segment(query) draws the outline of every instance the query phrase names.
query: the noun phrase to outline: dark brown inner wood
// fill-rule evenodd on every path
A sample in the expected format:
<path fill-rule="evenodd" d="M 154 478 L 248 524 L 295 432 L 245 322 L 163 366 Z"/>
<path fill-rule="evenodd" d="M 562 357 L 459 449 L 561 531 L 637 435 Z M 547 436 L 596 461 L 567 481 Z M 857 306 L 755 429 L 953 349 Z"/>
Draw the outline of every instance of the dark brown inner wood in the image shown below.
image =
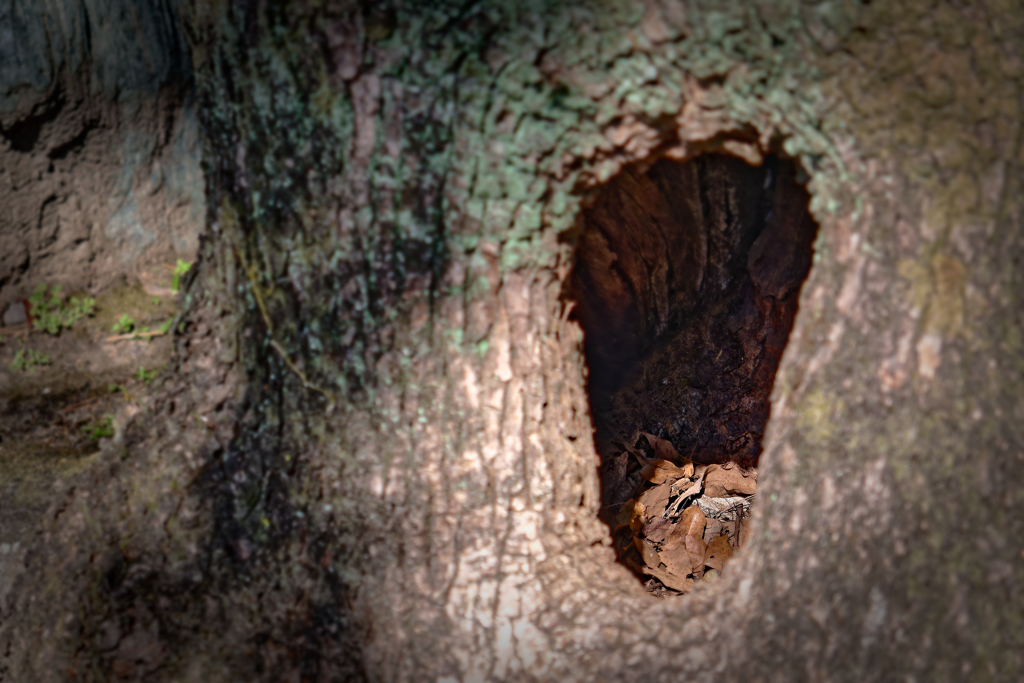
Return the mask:
<path fill-rule="evenodd" d="M 581 218 L 577 235 L 577 258 L 567 294 L 577 303 L 574 314 L 584 329 L 591 408 L 602 465 L 605 506 L 626 501 L 638 481 L 636 469 L 622 451 L 625 443 L 633 445 L 644 430 L 669 440 L 681 454 L 703 463 L 734 461 L 746 467 L 756 466 L 770 410 L 769 396 L 796 312 L 800 286 L 809 271 L 817 227 L 808 210 L 809 196 L 798 180 L 795 163 L 772 156 L 757 168 L 731 156 L 709 154 L 684 163 L 663 159 L 647 169 L 629 168 L 597 190 Z"/>

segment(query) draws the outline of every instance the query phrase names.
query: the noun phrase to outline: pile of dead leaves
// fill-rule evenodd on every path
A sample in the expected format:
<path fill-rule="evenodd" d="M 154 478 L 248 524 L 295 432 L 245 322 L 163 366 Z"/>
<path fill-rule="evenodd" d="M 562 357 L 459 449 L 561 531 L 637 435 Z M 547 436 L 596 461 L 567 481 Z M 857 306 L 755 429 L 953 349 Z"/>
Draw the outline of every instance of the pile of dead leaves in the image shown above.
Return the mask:
<path fill-rule="evenodd" d="M 650 460 L 635 448 L 626 448 L 642 464 L 641 473 L 644 480 L 636 494 L 621 506 L 616 517 L 615 543 L 619 557 L 636 572 L 654 578 L 649 587 L 653 589 L 667 588 L 682 593 L 692 590 L 697 581 L 709 582 L 719 577 L 733 554 L 749 537 L 749 507 L 756 490 L 756 469 L 745 470 L 733 463 L 702 465 L 680 456 L 668 441 L 644 433 L 656 457 Z"/>

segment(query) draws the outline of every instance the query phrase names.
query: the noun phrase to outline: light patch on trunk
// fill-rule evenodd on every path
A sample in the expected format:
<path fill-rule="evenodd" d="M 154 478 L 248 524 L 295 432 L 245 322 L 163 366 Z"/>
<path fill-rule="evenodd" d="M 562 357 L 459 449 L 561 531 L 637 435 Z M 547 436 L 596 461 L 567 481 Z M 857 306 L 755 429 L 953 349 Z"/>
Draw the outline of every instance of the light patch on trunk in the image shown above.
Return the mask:
<path fill-rule="evenodd" d="M 795 489 L 794 494 L 793 511 L 790 518 L 789 523 L 790 530 L 795 534 L 799 534 L 803 524 L 802 511 L 806 504 L 808 499 L 806 492 L 802 489 Z"/>
<path fill-rule="evenodd" d="M 942 341 L 941 337 L 935 334 L 930 333 L 924 335 L 918 342 L 916 346 L 918 358 L 918 373 L 923 379 L 932 380 L 941 364 L 941 355 Z"/>
<path fill-rule="evenodd" d="M 463 388 L 469 404 L 474 410 L 479 409 L 480 405 L 480 389 L 477 375 L 473 367 L 468 363 L 463 363 Z"/>
<path fill-rule="evenodd" d="M 502 311 L 492 330 L 489 339 L 493 352 L 494 372 L 499 381 L 504 382 L 510 381 L 513 375 L 511 365 L 510 330 L 510 326 L 507 314 Z"/>
<path fill-rule="evenodd" d="M 478 648 L 461 650 L 456 653 L 461 669 L 461 680 L 516 679 L 522 665 L 534 667 L 542 664 L 535 659 L 549 647 L 546 638 L 530 621 L 528 615 L 540 613 L 545 602 L 536 582 L 528 580 L 535 565 L 546 558 L 540 538 L 541 517 L 533 511 L 512 512 L 499 504 L 495 507 L 479 511 L 463 521 L 466 528 L 494 528 L 502 533 L 478 536 L 475 544 L 463 549 L 456 576 L 448 593 L 446 610 L 453 624 L 460 625 L 468 633 L 487 632 L 491 643 Z"/>
<path fill-rule="evenodd" d="M 380 473 L 381 472 L 373 472 L 368 479 L 367 486 L 372 493 L 377 496 L 382 496 L 384 492 L 384 480 Z"/>
<path fill-rule="evenodd" d="M 834 479 L 826 473 L 822 478 L 821 502 L 823 511 L 827 511 L 831 509 L 835 503 L 837 499 L 836 495 L 837 491 Z"/>
<path fill-rule="evenodd" d="M 484 398 L 483 405 L 495 411 L 501 411 L 504 404 L 505 388 L 502 386 L 496 386 L 488 391 Z"/>
<path fill-rule="evenodd" d="M 910 357 L 911 344 L 914 331 L 910 320 L 906 320 L 905 331 L 898 341 L 895 355 L 884 360 L 878 369 L 877 374 L 881 383 L 882 391 L 886 393 L 901 388 L 909 377 L 908 364 Z"/>
<path fill-rule="evenodd" d="M 796 465 L 798 461 L 797 455 L 794 449 L 789 443 L 785 443 L 782 448 L 779 455 L 779 462 L 785 472 L 791 471 Z"/>
<path fill-rule="evenodd" d="M 854 264 L 848 270 L 839 294 L 836 300 L 836 307 L 839 312 L 848 317 L 854 318 L 855 306 L 861 293 L 864 267 L 866 263 L 866 254 L 859 253 Z M 859 234 L 855 233 L 851 237 L 851 241 L 859 238 Z M 859 239 L 855 242 L 859 244 Z"/>

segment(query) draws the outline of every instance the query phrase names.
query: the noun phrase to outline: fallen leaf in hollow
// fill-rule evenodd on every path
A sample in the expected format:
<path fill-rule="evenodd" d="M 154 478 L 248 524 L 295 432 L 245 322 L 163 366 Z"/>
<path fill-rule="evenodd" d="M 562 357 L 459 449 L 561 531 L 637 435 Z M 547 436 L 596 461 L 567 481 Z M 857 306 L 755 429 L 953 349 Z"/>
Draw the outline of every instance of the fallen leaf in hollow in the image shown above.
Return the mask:
<path fill-rule="evenodd" d="M 635 501 L 632 506 L 631 517 L 629 523 L 629 528 L 634 535 L 638 535 L 644 523 L 646 507 L 641 501 Z"/>
<path fill-rule="evenodd" d="M 640 496 L 638 500 L 644 507 L 644 515 L 649 519 L 661 515 L 667 507 L 668 501 L 671 494 L 671 483 L 664 483 L 643 492 Z"/>
<path fill-rule="evenodd" d="M 671 525 L 670 533 L 664 538 L 660 545 L 660 550 L 663 551 L 671 550 L 681 545 L 685 537 L 685 531 L 681 521 Z"/>
<path fill-rule="evenodd" d="M 635 545 L 645 565 L 649 567 L 656 568 L 661 564 L 661 560 L 657 551 L 652 543 L 636 536 L 634 540 Z"/>
<path fill-rule="evenodd" d="M 657 517 L 648 521 L 642 528 L 642 536 L 653 543 L 660 544 L 666 540 L 677 526 L 669 520 L 663 517 Z"/>
<path fill-rule="evenodd" d="M 677 527 L 680 529 L 683 536 L 702 536 L 707 522 L 706 515 L 696 506 L 692 506 L 684 510 Z"/>
<path fill-rule="evenodd" d="M 688 592 L 692 590 L 694 585 L 693 579 L 682 576 L 678 576 L 670 572 L 652 568 L 648 568 L 643 571 L 648 574 L 658 579 L 666 586 L 682 593 Z"/>
<path fill-rule="evenodd" d="M 655 452 L 655 459 L 661 459 L 674 461 L 678 462 L 684 460 L 669 441 L 668 441 L 649 433 L 642 432 L 651 447 Z"/>
<path fill-rule="evenodd" d="M 727 535 L 723 535 L 715 538 L 707 545 L 706 554 L 703 562 L 705 566 L 722 571 L 726 562 L 732 557 L 733 551 Z"/>
<path fill-rule="evenodd" d="M 677 526 L 677 532 L 682 538 L 681 548 L 685 549 L 689 565 L 694 571 L 702 571 L 705 552 L 707 547 L 703 540 L 703 535 L 707 520 L 702 511 L 696 506 L 691 506 L 685 510 Z"/>
<path fill-rule="evenodd" d="M 665 566 L 665 571 L 679 577 L 685 577 L 692 573 L 692 564 L 690 559 L 690 555 L 686 547 L 682 543 L 681 542 L 670 548 L 663 548 L 659 553 L 660 560 Z"/>
<path fill-rule="evenodd" d="M 689 498 L 699 493 L 703 486 L 703 472 L 701 472 L 689 487 L 680 494 L 676 499 L 671 508 L 667 508 L 666 516 L 675 516 L 678 512 L 679 508 L 688 503 Z"/>
<path fill-rule="evenodd" d="M 634 447 L 627 443 L 623 443 L 621 444 L 624 449 L 624 451 L 634 456 L 635 459 L 642 464 L 646 462 L 647 460 L 643 453 Z"/>
<path fill-rule="evenodd" d="M 702 478 L 698 477 L 687 489 L 682 492 L 682 497 L 685 498 L 695 495 L 699 493 L 704 484 Z"/>
<path fill-rule="evenodd" d="M 642 477 L 653 484 L 660 484 L 666 482 L 671 482 L 692 476 L 694 469 L 692 462 L 687 462 L 681 467 L 677 466 L 669 460 L 649 460 L 642 468 L 640 472 Z"/>
<path fill-rule="evenodd" d="M 695 565 L 703 566 L 701 562 L 706 548 L 702 538 L 706 519 L 701 511 L 695 505 L 685 509 L 678 523 L 674 525 L 672 532 L 662 545 L 659 554 L 661 561 L 666 567 L 666 571 L 677 577 L 685 577 L 693 572 Z"/>
<path fill-rule="evenodd" d="M 696 503 L 707 516 L 725 521 L 734 521 L 746 515 L 750 506 L 750 498 L 741 496 L 731 496 L 714 498 L 704 495 L 697 499 Z"/>
<path fill-rule="evenodd" d="M 715 538 L 727 532 L 728 528 L 732 527 L 734 523 L 728 522 L 723 522 L 722 520 L 713 518 L 708 518 L 703 537 L 705 542 L 709 543 Z"/>
<path fill-rule="evenodd" d="M 702 534 L 692 534 L 686 536 L 684 541 L 686 549 L 688 553 L 692 569 L 695 574 L 699 574 L 703 571 L 705 555 L 706 555 L 707 545 L 703 540 Z"/>
<path fill-rule="evenodd" d="M 719 498 L 731 495 L 753 495 L 756 491 L 756 477 L 753 472 L 744 470 L 733 463 L 727 463 L 721 466 L 709 466 L 705 478 L 705 495 L 711 498 Z"/>

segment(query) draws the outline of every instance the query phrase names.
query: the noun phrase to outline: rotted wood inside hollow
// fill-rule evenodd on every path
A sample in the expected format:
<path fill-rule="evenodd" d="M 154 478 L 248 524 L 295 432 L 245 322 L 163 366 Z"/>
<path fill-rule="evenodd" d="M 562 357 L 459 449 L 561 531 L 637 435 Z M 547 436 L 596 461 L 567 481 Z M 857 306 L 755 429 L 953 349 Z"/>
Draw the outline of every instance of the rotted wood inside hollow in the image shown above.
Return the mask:
<path fill-rule="evenodd" d="M 760 168 L 725 155 L 705 155 L 686 163 L 662 160 L 648 169 L 627 169 L 596 191 L 579 224 L 576 263 L 567 294 L 578 303 L 574 312 L 585 332 L 589 393 L 598 449 L 602 454 L 602 479 L 606 506 L 621 503 L 631 495 L 635 476 L 620 444 L 633 445 L 642 430 L 670 440 L 681 454 L 703 463 L 734 461 L 745 467 L 756 466 L 770 409 L 769 399 L 775 374 L 796 314 L 799 289 L 809 270 L 817 227 L 808 211 L 809 196 L 798 180 L 794 162 L 770 156 Z"/>

